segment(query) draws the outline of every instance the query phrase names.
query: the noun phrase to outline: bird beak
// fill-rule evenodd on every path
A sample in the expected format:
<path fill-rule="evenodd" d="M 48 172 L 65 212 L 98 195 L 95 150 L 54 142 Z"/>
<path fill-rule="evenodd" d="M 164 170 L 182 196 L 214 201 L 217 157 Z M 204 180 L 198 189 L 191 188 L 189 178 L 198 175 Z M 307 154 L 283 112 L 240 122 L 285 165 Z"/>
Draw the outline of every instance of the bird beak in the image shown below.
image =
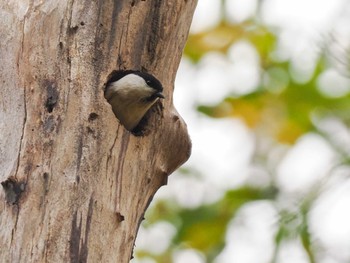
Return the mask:
<path fill-rule="evenodd" d="M 156 97 L 164 99 L 165 98 L 163 94 L 160 92 L 159 92 L 155 93 L 155 95 Z"/>

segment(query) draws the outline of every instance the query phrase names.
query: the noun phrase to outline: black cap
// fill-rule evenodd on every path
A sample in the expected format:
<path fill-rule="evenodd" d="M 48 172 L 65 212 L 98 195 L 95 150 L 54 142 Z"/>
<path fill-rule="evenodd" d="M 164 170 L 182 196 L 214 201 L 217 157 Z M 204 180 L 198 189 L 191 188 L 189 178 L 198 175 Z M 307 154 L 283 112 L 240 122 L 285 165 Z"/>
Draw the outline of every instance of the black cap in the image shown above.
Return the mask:
<path fill-rule="evenodd" d="M 134 74 L 137 75 L 141 77 L 146 81 L 147 85 L 156 90 L 158 94 L 161 94 L 162 90 L 163 92 L 163 87 L 160 81 L 152 75 L 148 73 L 134 70 L 118 70 L 120 71 L 115 71 L 112 76 L 108 81 L 106 85 L 107 86 L 111 83 L 117 81 L 125 76 L 130 74 Z"/>

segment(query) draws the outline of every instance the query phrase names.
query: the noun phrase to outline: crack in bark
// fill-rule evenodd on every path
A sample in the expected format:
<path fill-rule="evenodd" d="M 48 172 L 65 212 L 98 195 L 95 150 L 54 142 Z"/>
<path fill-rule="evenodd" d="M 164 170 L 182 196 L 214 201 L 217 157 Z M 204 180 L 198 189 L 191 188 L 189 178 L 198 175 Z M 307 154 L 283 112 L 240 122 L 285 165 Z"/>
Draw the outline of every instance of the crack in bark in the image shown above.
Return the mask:
<path fill-rule="evenodd" d="M 147 45 L 147 51 L 149 56 L 150 64 L 151 66 L 154 62 L 157 55 L 157 47 L 160 43 L 160 30 L 159 30 L 161 22 L 160 20 L 161 18 L 160 12 L 162 3 L 162 0 L 157 0 L 155 1 L 154 1 L 153 5 L 149 11 L 150 13 L 151 11 L 150 17 L 152 17 L 151 24 L 151 29 L 149 33 L 149 37 Z"/>
<path fill-rule="evenodd" d="M 119 154 L 118 158 L 118 162 L 116 174 L 116 191 L 115 210 L 117 212 L 121 212 L 119 211 L 120 207 L 119 206 L 121 198 L 122 182 L 122 171 L 123 173 L 125 159 L 127 148 L 129 141 L 130 137 L 130 133 L 126 130 L 125 129 L 121 139 L 121 145 Z"/>
<path fill-rule="evenodd" d="M 112 157 L 112 152 L 114 148 L 118 137 L 119 131 L 119 130 L 121 126 L 119 125 L 117 129 L 115 138 L 107 156 L 106 165 L 105 172 L 106 170 L 106 179 L 108 179 L 110 173 L 109 172 L 108 166 L 109 167 L 113 167 L 109 165 L 109 163 Z M 112 196 L 113 191 L 110 191 L 110 199 L 112 199 L 111 194 Z M 111 189 L 113 186 L 113 184 L 111 184 Z"/>
<path fill-rule="evenodd" d="M 108 173 L 109 175 L 108 171 L 109 163 L 111 159 L 112 156 L 112 152 L 114 148 L 118 137 L 120 125 L 119 125 L 117 129 L 116 135 L 113 143 L 110 149 L 109 148 L 109 153 L 107 157 L 106 166 L 106 178 L 108 178 Z"/>
<path fill-rule="evenodd" d="M 81 132 L 80 133 L 81 135 L 79 136 L 77 152 L 77 164 L 76 169 L 77 175 L 80 170 L 81 163 L 83 156 L 83 134 L 85 133 Z M 82 131 L 82 128 L 80 128 L 80 131 Z"/>
<path fill-rule="evenodd" d="M 17 226 L 19 215 L 19 204 L 15 204 L 14 207 L 15 210 L 16 208 L 16 213 L 15 224 L 11 232 L 11 238 L 10 247 L 12 247 L 12 245 L 14 237 L 15 231 L 16 233 Z"/>
<path fill-rule="evenodd" d="M 70 33 L 69 35 L 69 31 L 71 28 L 72 19 L 73 11 L 74 0 L 71 0 L 67 5 L 68 10 L 66 11 L 70 13 L 69 14 L 67 18 L 68 20 L 68 24 L 66 34 L 67 48 L 66 52 L 67 56 L 68 72 L 69 78 L 69 83 L 71 83 L 72 79 L 72 68 L 70 54 L 70 49 L 72 45 L 72 37 Z M 68 108 L 69 99 L 70 91 L 72 89 L 68 88 L 68 93 L 66 97 L 67 98 L 67 107 L 65 108 Z"/>
<path fill-rule="evenodd" d="M 122 58 L 121 52 L 122 48 L 121 49 L 123 39 L 125 44 L 127 45 L 128 41 L 127 41 L 129 29 L 131 13 L 132 13 L 132 9 L 133 5 L 131 3 L 129 10 L 126 23 L 126 26 L 125 30 L 124 27 L 122 28 L 119 40 L 118 53 L 117 64 L 121 70 L 123 62 L 125 61 Z"/>
<path fill-rule="evenodd" d="M 118 15 L 122 9 L 122 5 L 121 1 L 113 1 L 113 9 L 111 18 L 111 26 L 109 32 L 110 37 L 109 37 L 107 54 L 110 54 L 111 52 L 111 48 L 114 47 L 114 42 L 116 35 L 117 29 L 116 31 L 117 22 L 116 24 Z M 119 52 L 118 55 L 118 59 L 120 55 L 120 53 Z"/>
<path fill-rule="evenodd" d="M 85 228 L 84 239 L 82 239 L 82 223 L 83 215 L 84 214 L 80 213 L 80 220 L 78 226 L 78 211 L 76 210 L 73 216 L 71 227 L 70 244 L 69 248 L 69 252 L 70 262 L 74 263 L 79 262 L 83 263 L 87 262 L 88 255 L 89 251 L 88 242 L 88 238 L 90 233 L 93 211 L 93 205 L 94 201 L 93 196 L 93 192 L 90 198 L 86 217 Z"/>
<path fill-rule="evenodd" d="M 20 164 L 22 147 L 26 125 L 27 119 L 27 114 L 26 95 L 26 88 L 27 87 L 23 86 L 23 100 L 24 114 L 24 118 L 23 120 L 22 131 L 19 146 L 17 161 L 16 168 L 14 176 L 17 180 L 17 176 Z M 21 49 L 20 54 L 22 54 L 18 56 L 17 65 L 18 72 L 21 72 L 20 67 L 21 67 L 20 62 L 23 57 L 24 44 L 25 34 L 25 28 L 26 18 L 28 13 L 26 13 L 23 20 L 22 32 L 21 45 Z"/>
<path fill-rule="evenodd" d="M 22 147 L 24 139 L 24 135 L 26 126 L 27 118 L 27 114 L 26 97 L 26 89 L 24 86 L 24 91 L 23 95 L 24 99 L 24 118 L 23 123 L 22 130 L 19 147 L 18 156 L 17 162 L 16 169 L 14 177 L 17 179 L 17 176 L 19 169 L 21 157 Z M 27 182 L 27 177 L 26 180 Z"/>
<path fill-rule="evenodd" d="M 128 43 L 127 38 L 128 40 L 128 35 L 129 29 L 130 19 L 132 11 L 133 6 L 131 3 L 129 10 L 127 19 L 126 30 L 125 39 L 125 43 Z"/>
<path fill-rule="evenodd" d="M 120 64 L 116 66 L 119 66 L 119 70 L 124 62 L 124 60 L 120 57 L 122 57 L 121 54 L 121 48 L 123 36 L 124 32 L 123 34 L 123 30 L 122 28 L 121 35 L 119 41 L 119 46 L 118 55 L 117 64 Z"/>
<path fill-rule="evenodd" d="M 51 183 L 52 179 L 52 168 L 51 166 L 50 173 L 45 172 L 43 175 L 43 195 L 40 200 L 40 206 L 42 210 L 41 221 L 43 224 L 46 212 L 47 195 L 50 188 Z"/>
<path fill-rule="evenodd" d="M 50 218 L 51 220 L 50 215 L 49 213 L 48 224 L 47 225 L 48 230 L 47 239 L 48 240 L 46 243 L 45 241 L 44 249 L 43 254 L 44 252 L 45 262 L 47 262 L 47 259 L 49 250 L 49 240 L 51 240 L 51 226 L 50 221 L 51 223 Z"/>

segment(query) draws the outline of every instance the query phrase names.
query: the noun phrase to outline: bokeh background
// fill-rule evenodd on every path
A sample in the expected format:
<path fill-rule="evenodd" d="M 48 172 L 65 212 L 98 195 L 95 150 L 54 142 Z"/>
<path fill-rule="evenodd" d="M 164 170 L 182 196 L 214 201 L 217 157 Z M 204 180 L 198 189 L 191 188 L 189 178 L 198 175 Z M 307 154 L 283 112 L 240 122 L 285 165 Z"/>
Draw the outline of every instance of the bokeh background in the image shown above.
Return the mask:
<path fill-rule="evenodd" d="M 187 123 L 193 144 L 192 156 L 188 162 L 169 178 L 169 184 L 159 190 L 145 216 L 146 220 L 141 225 L 135 246 L 133 263 L 308 263 L 350 263 L 350 38 L 350 0 L 199 0 L 193 21 L 190 34 L 177 77 L 174 97 L 175 105 Z"/>

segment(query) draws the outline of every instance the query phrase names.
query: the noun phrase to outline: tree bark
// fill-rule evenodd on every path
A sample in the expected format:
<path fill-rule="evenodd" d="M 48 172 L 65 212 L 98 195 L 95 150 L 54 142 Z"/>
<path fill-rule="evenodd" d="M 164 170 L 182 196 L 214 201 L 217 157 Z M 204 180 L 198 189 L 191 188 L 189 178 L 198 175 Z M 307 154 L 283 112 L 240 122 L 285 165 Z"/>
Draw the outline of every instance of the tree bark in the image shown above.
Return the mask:
<path fill-rule="evenodd" d="M 44 1 L 28 0 L 0 0 L 0 84 L 0 181 L 2 186 L 0 190 L 0 257 L 2 262 L 129 262 L 138 228 L 145 210 L 156 191 L 167 182 L 167 176 L 188 159 L 190 152 L 190 142 L 185 124 L 174 108 L 172 98 L 174 80 L 196 3 L 196 0 L 79 0 L 48 0 Z M 143 70 L 156 76 L 164 86 L 166 99 L 154 106 L 148 114 L 145 135 L 136 137 L 119 124 L 103 94 L 104 85 L 113 71 L 120 69 Z"/>

